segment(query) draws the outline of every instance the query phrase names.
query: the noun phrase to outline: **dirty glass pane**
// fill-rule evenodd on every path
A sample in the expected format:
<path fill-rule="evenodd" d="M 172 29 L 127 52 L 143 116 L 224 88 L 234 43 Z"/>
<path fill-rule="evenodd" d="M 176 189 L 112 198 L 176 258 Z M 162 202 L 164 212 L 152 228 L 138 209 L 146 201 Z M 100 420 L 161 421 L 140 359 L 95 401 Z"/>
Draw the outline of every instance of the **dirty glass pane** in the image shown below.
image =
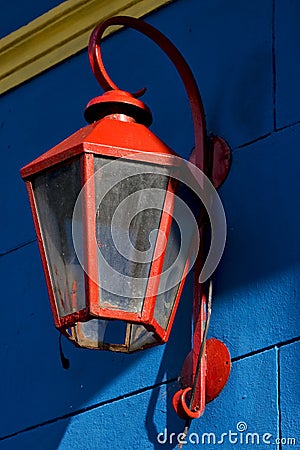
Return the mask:
<path fill-rule="evenodd" d="M 150 332 L 142 325 L 131 325 L 130 346 L 130 348 L 129 346 L 130 351 L 134 351 L 138 350 L 142 348 L 146 345 L 151 345 L 158 344 L 156 337 L 155 339 L 154 333 Z"/>
<path fill-rule="evenodd" d="M 132 312 L 141 312 L 154 251 L 168 182 L 168 169 L 146 163 L 119 159 L 112 162 L 107 158 L 95 157 L 96 187 L 96 237 L 99 251 L 98 258 L 100 293 L 99 303 L 101 307 Z"/>
<path fill-rule="evenodd" d="M 33 180 L 33 190 L 43 239 L 48 263 L 50 270 L 50 274 L 59 316 L 62 317 L 74 312 L 85 308 L 84 274 L 74 250 L 72 238 L 72 219 L 73 211 L 76 200 L 81 188 L 80 181 L 80 162 L 78 159 L 70 164 L 37 176 Z"/>
<path fill-rule="evenodd" d="M 181 241 L 179 227 L 173 219 L 171 227 L 162 273 L 164 273 L 167 269 L 171 268 L 170 274 L 164 280 L 161 278 L 159 291 L 164 291 L 157 295 L 154 316 L 158 323 L 162 328 L 166 329 L 168 324 L 169 318 L 173 308 L 180 282 L 173 286 L 175 280 L 181 280 L 184 269 L 184 262 L 178 263 L 176 265 L 175 261 L 180 249 L 180 245 Z M 172 286 L 171 290 L 168 286 Z M 162 285 L 164 282 L 164 288 Z"/>
<path fill-rule="evenodd" d="M 173 217 L 164 261 L 162 274 L 159 287 L 159 294 L 157 295 L 154 316 L 157 321 L 162 328 L 166 329 L 171 315 L 177 294 L 183 275 L 187 260 L 193 250 L 192 245 L 193 239 L 195 232 L 195 223 L 191 219 L 192 216 L 196 221 L 199 214 L 201 203 L 195 193 L 189 188 L 181 183 L 178 187 L 176 193 L 178 197 L 175 199 Z M 185 210 L 180 202 L 180 199 L 188 206 L 191 216 L 187 216 Z"/>
<path fill-rule="evenodd" d="M 75 338 L 78 343 L 83 346 L 87 346 L 95 348 L 100 348 L 103 343 L 105 331 L 106 331 L 107 321 L 105 320 L 92 319 L 87 322 L 80 323 L 74 327 L 75 334 Z"/>

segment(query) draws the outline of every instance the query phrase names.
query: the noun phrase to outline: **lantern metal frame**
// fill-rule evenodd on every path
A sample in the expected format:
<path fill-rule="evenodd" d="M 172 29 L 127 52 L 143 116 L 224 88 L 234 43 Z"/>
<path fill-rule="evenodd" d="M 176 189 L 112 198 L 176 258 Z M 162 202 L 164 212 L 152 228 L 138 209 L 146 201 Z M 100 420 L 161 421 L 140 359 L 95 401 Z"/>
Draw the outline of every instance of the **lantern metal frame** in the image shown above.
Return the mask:
<path fill-rule="evenodd" d="M 165 343 L 168 339 L 188 268 L 188 261 L 176 296 L 174 307 L 168 323 L 167 329 L 163 329 L 154 317 L 155 300 L 157 289 L 151 282 L 155 274 L 161 273 L 165 250 L 158 259 L 155 254 L 152 263 L 142 314 L 108 309 L 99 306 L 99 286 L 93 281 L 97 276 L 98 269 L 96 249 L 93 244 L 96 222 L 95 215 L 88 212 L 95 210 L 95 187 L 93 182 L 87 184 L 85 209 L 86 207 L 84 230 L 86 237 L 86 254 L 89 276 L 85 273 L 86 292 L 89 297 L 85 299 L 89 308 L 84 308 L 80 311 L 61 317 L 57 314 L 57 306 L 51 279 L 50 271 L 33 191 L 31 179 L 34 175 L 52 167 L 56 169 L 72 163 L 76 158 L 80 157 L 81 173 L 81 183 L 83 187 L 94 175 L 94 155 L 131 159 L 151 163 L 159 163 L 165 166 L 171 166 L 174 162 L 174 152 L 160 141 L 143 126 L 136 132 L 137 123 L 129 121 L 124 122 L 107 118 L 92 124 L 79 131 L 22 169 L 21 174 L 25 180 L 31 207 L 50 299 L 55 326 L 70 339 L 70 335 L 67 330 L 76 321 L 87 321 L 93 318 L 98 318 L 111 320 L 115 319 L 138 324 L 144 324 L 149 331 L 155 332 L 161 343 Z M 174 180 L 170 179 L 168 183 L 162 216 L 160 222 L 160 229 L 167 235 L 171 225 L 171 213 L 172 203 L 170 199 L 174 193 Z M 122 344 L 108 344 L 103 347 L 109 350 L 127 350 Z M 158 240 L 156 246 L 157 250 L 162 246 Z M 104 94 L 111 101 L 111 96 L 109 92 Z M 87 341 L 84 346 L 90 347 Z M 157 140 L 157 148 L 153 145 Z M 123 147 L 125 140 L 127 148 Z"/>

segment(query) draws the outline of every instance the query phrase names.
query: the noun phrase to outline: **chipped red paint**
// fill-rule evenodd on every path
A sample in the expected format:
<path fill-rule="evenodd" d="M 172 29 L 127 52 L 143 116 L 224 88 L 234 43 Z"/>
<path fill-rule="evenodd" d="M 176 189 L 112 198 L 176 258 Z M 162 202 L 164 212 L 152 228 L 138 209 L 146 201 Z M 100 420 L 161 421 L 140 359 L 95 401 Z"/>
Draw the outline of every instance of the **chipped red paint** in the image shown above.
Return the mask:
<path fill-rule="evenodd" d="M 83 157 L 82 175 L 83 174 L 82 184 L 85 188 L 83 196 L 82 214 L 83 218 L 83 233 L 84 265 L 87 271 L 84 275 L 85 283 L 86 304 L 90 314 L 93 315 L 99 304 L 99 286 L 95 282 L 98 278 L 98 255 L 97 257 L 98 248 L 94 246 L 96 230 L 96 202 L 95 197 L 94 172 L 94 154 L 85 154 Z M 86 182 L 90 179 L 89 183 Z"/>
<path fill-rule="evenodd" d="M 228 380 L 230 374 L 231 366 L 231 361 L 229 352 L 225 344 L 218 340 L 219 339 L 211 338 L 206 341 L 207 365 L 206 388 L 206 403 L 207 403 L 215 399 L 220 393 L 223 389 Z"/>

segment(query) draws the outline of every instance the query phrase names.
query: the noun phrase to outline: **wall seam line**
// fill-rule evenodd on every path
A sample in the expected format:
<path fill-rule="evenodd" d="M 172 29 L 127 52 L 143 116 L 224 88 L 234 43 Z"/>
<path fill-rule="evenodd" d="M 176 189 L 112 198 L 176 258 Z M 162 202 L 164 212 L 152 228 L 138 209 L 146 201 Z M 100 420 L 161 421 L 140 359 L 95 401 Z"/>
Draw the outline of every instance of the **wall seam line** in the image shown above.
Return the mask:
<path fill-rule="evenodd" d="M 233 147 L 232 150 L 233 152 L 251 145 L 264 140 L 270 137 L 271 136 L 275 135 L 282 131 L 284 131 L 290 128 L 292 128 L 300 124 L 300 120 L 299 120 L 283 126 L 278 128 L 277 129 L 260 136 L 252 140 L 239 145 L 237 147 Z"/>
<path fill-rule="evenodd" d="M 280 348 L 294 343 L 300 342 L 300 336 L 294 338 L 292 338 L 288 340 L 270 345 L 253 351 L 240 356 L 234 357 L 230 360 L 233 362 L 236 362 L 255 355 L 260 354 L 265 352 L 276 348 Z"/>
<path fill-rule="evenodd" d="M 156 384 L 139 389 L 123 395 L 88 406 L 71 412 L 64 415 L 53 418 L 45 421 L 38 424 L 32 425 L 23 429 L 10 434 L 5 436 L 0 437 L 0 442 L 17 436 L 26 432 L 32 431 L 38 428 L 49 425 L 53 424 L 62 420 L 69 419 L 76 416 L 93 410 L 102 407 L 125 399 L 130 398 L 135 396 L 165 385 L 171 384 L 178 381 L 178 377 L 166 380 Z"/>
<path fill-rule="evenodd" d="M 278 132 L 288 129 L 300 124 L 300 120 L 297 121 L 290 124 L 285 125 L 278 128 L 277 128 L 275 132 L 277 133 Z"/>
<path fill-rule="evenodd" d="M 255 143 L 263 140 L 271 136 L 272 134 L 272 132 L 269 132 L 252 140 L 242 144 L 235 148 L 237 149 L 235 150 L 246 147 Z"/>
<path fill-rule="evenodd" d="M 20 244 L 15 247 L 12 248 L 6 251 L 0 252 L 0 257 L 2 257 L 14 252 L 23 248 L 37 241 L 37 239 L 35 238 Z"/>

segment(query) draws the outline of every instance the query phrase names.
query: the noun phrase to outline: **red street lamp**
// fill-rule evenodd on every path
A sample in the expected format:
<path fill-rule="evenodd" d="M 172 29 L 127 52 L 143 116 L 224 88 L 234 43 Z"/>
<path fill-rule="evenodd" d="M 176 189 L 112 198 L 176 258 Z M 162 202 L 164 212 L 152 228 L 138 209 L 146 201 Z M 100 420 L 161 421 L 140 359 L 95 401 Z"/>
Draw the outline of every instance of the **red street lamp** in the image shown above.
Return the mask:
<path fill-rule="evenodd" d="M 90 63 L 97 79 L 106 92 L 101 96 L 90 101 L 85 110 L 85 117 L 89 124 L 23 168 L 20 173 L 26 183 L 56 328 L 77 346 L 89 348 L 131 352 L 166 342 L 170 333 L 186 275 L 193 262 L 191 248 L 197 244 L 197 236 L 204 237 L 207 221 L 203 206 L 193 198 L 197 174 L 165 144 L 147 128 L 153 120 L 149 108 L 137 98 L 143 91 L 133 94 L 120 90 L 109 77 L 103 65 L 100 48 L 101 37 L 106 28 L 112 25 L 123 25 L 136 29 L 150 38 L 169 56 L 181 76 L 189 98 L 193 116 L 195 135 L 194 165 L 201 170 L 202 177 L 198 178 L 198 187 L 204 194 L 208 185 L 217 187 L 225 180 L 230 164 L 230 152 L 226 143 L 219 137 L 207 138 L 205 120 L 200 94 L 192 72 L 183 57 L 170 41 L 156 29 L 144 22 L 128 17 L 114 17 L 99 25 L 91 35 L 89 46 Z M 206 318 L 206 285 L 198 283 L 199 272 L 204 269 L 205 251 L 203 244 L 196 260 L 196 277 L 194 307 L 194 350 L 184 368 L 187 385 L 194 379 L 197 363 L 205 353 L 204 325 Z M 195 233 L 195 220 L 185 220 L 185 225 L 178 227 L 178 217 L 187 218 L 188 211 L 193 210 L 198 217 L 199 231 Z M 175 406 L 184 405 L 188 387 L 178 394 Z M 192 408 L 203 411 L 199 397 L 198 392 Z M 203 202 L 206 209 L 214 203 L 212 193 Z M 206 361 L 201 361 L 202 379 Z M 178 258 L 179 245 L 185 249 Z M 190 202 L 190 209 L 185 209 L 184 204 Z M 186 412 L 178 411 L 184 418 Z"/>

